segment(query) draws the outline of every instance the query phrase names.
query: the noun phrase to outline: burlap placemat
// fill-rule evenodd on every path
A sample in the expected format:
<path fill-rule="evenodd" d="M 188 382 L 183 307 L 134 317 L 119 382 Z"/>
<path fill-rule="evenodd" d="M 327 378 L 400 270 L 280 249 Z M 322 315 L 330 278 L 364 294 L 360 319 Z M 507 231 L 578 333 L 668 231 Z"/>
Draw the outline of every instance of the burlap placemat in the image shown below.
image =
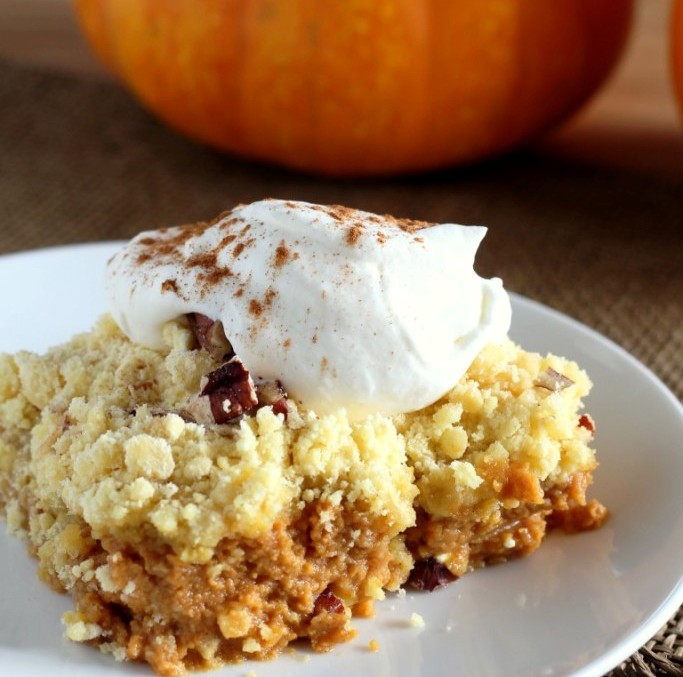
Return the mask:
<path fill-rule="evenodd" d="M 656 372 L 680 400 L 683 394 L 683 185 L 679 182 L 573 164 L 538 152 L 522 153 L 474 168 L 391 180 L 343 181 L 307 177 L 229 158 L 179 138 L 151 119 L 123 92 L 111 84 L 41 73 L 0 64 L 0 253 L 61 244 L 131 237 L 140 230 L 208 218 L 236 204 L 270 196 L 343 204 L 378 212 L 433 221 L 485 224 L 491 228 L 477 260 L 480 274 L 502 276 L 507 287 L 566 313 L 613 339 Z M 680 610 L 661 633 L 610 675 L 683 675 L 683 615 Z"/>

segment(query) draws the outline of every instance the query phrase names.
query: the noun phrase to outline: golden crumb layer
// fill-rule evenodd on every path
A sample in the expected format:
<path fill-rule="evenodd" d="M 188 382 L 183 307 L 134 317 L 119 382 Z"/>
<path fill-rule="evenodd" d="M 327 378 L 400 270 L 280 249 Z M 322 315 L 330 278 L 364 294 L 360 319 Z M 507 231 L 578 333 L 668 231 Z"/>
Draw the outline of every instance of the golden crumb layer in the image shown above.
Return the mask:
<path fill-rule="evenodd" d="M 417 564 L 437 562 L 452 578 L 480 565 L 533 551 L 540 544 L 548 524 L 576 530 L 598 526 L 606 517 L 603 507 L 584 498 L 596 461 L 591 447 L 592 421 L 578 413 L 591 382 L 575 363 L 556 357 L 527 353 L 511 342 L 485 347 L 461 381 L 439 401 L 422 410 L 393 417 L 376 415 L 352 424 L 343 411 L 321 417 L 290 404 L 287 419 L 267 406 L 233 424 L 203 425 L 188 419 L 185 407 L 199 392 L 201 378 L 219 366 L 207 352 L 197 348 L 193 333 L 184 322 L 169 323 L 164 330 L 166 349 L 157 352 L 130 342 L 107 315 L 92 330 L 41 356 L 25 352 L 0 356 L 0 507 L 10 530 L 26 540 L 39 561 L 41 577 L 74 596 L 76 610 L 65 618 L 69 639 L 95 643 L 118 658 L 147 660 L 159 673 L 171 675 L 249 657 L 268 658 L 297 637 L 309 637 L 314 648 L 322 651 L 352 636 L 350 613 L 370 614 L 373 601 L 404 584 Z"/>

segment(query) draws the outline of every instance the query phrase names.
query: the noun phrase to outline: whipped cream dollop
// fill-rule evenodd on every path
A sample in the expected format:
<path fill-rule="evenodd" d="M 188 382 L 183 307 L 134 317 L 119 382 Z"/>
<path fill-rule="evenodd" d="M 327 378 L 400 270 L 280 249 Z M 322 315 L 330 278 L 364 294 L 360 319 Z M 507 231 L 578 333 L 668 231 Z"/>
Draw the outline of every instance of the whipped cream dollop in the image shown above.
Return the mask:
<path fill-rule="evenodd" d="M 141 233 L 112 258 L 107 266 L 106 288 L 113 316 L 131 340 L 153 348 L 162 348 L 161 328 L 165 322 L 193 311 L 222 322 L 227 338 L 254 378 L 279 379 L 292 399 L 321 414 L 344 408 L 353 420 L 376 412 L 389 415 L 416 410 L 434 402 L 456 384 L 485 344 L 502 340 L 510 329 L 510 301 L 500 279 L 483 279 L 474 272 L 475 253 L 487 230 L 483 227 L 448 224 L 434 225 L 377 215 L 348 208 L 278 200 L 265 200 L 237 208 L 211 222 Z"/>

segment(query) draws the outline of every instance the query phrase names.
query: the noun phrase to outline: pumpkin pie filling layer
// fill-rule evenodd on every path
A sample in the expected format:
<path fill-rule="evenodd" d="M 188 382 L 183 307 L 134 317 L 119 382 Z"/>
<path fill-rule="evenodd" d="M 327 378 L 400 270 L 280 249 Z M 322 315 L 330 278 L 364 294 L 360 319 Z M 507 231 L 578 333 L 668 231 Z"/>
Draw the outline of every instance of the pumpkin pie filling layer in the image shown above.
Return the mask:
<path fill-rule="evenodd" d="M 165 324 L 161 349 L 146 348 L 129 340 L 107 315 L 90 331 L 40 356 L 25 352 L 0 357 L 0 506 L 9 530 L 26 541 L 45 582 L 72 595 L 75 609 L 64 616 L 66 638 L 99 646 L 118 660 L 147 660 L 159 674 L 175 675 L 249 658 L 270 659 L 296 638 L 308 638 L 314 650 L 324 651 L 353 637 L 352 615 L 371 615 L 374 602 L 407 584 L 428 591 L 482 566 L 533 552 L 551 527 L 575 531 L 598 527 L 607 516 L 603 506 L 585 497 L 596 463 L 591 443 L 594 425 L 580 403 L 591 387 L 587 376 L 573 361 L 526 352 L 509 341 L 484 347 L 459 382 L 435 403 L 415 412 L 350 421 L 343 410 L 319 416 L 291 402 L 266 404 L 227 423 L 199 422 L 187 408 L 222 362 L 197 344 L 196 332 L 185 319 Z"/>

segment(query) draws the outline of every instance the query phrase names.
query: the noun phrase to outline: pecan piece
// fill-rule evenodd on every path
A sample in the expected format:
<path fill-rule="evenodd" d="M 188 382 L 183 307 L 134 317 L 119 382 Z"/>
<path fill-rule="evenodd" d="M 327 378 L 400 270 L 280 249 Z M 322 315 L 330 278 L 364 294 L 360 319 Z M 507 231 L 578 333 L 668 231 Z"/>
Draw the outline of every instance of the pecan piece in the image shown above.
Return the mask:
<path fill-rule="evenodd" d="M 286 420 L 288 412 L 287 399 L 287 395 L 280 381 L 278 380 L 268 380 L 266 381 L 261 381 L 256 384 L 256 389 L 259 407 L 266 406 L 271 406 L 274 414 L 283 414 Z"/>
<path fill-rule="evenodd" d="M 197 313 L 188 313 L 186 317 L 198 343 L 204 349 L 218 361 L 228 360 L 234 356 L 234 351 L 230 343 L 225 334 L 223 326 L 221 321 L 213 320 L 203 314 Z"/>
<path fill-rule="evenodd" d="M 551 368 L 547 368 L 544 372 L 540 373 L 534 385 L 541 387 L 553 392 L 564 390 L 574 384 L 573 380 Z"/>
<path fill-rule="evenodd" d="M 584 414 L 579 417 L 578 426 L 586 429 L 592 434 L 594 434 L 596 429 L 595 424 L 592 418 L 589 414 Z"/>
<path fill-rule="evenodd" d="M 314 615 L 317 615 L 323 612 L 336 613 L 344 613 L 344 603 L 335 595 L 331 591 L 328 587 L 319 595 L 314 604 Z"/>
<path fill-rule="evenodd" d="M 458 577 L 453 574 L 442 564 L 433 558 L 426 558 L 415 563 L 408 579 L 408 585 L 416 589 L 421 590 L 432 591 L 449 583 L 455 581 Z"/>
<path fill-rule="evenodd" d="M 242 362 L 237 356 L 233 356 L 230 360 L 208 374 L 200 395 L 208 397 L 214 421 L 219 424 L 226 423 L 250 410 L 258 405 L 256 389 L 249 373 Z"/>

